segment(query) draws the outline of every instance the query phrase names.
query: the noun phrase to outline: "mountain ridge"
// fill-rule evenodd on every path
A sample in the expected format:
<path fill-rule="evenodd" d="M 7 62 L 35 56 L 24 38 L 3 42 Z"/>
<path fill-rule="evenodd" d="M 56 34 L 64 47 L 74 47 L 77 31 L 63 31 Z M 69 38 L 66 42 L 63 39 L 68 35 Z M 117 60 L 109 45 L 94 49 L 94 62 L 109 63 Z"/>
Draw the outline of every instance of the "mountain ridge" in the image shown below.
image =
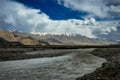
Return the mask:
<path fill-rule="evenodd" d="M 44 42 L 39 40 L 34 39 L 31 37 L 26 37 L 21 35 L 20 37 L 20 35 L 16 35 L 15 33 L 8 31 L 0 30 L 0 44 L 3 45 L 13 45 L 14 42 L 14 45 L 46 45 L 48 44 Z"/>
<path fill-rule="evenodd" d="M 28 37 L 30 37 L 36 40 L 38 40 L 46 42 L 50 45 L 103 45 L 116 44 L 116 42 L 112 41 L 103 40 L 91 38 L 89 38 L 85 36 L 81 36 L 80 34 L 66 33 L 29 33 L 31 34 L 27 33 L 23 33 L 16 31 L 13 32 L 13 33 L 19 36 Z"/>

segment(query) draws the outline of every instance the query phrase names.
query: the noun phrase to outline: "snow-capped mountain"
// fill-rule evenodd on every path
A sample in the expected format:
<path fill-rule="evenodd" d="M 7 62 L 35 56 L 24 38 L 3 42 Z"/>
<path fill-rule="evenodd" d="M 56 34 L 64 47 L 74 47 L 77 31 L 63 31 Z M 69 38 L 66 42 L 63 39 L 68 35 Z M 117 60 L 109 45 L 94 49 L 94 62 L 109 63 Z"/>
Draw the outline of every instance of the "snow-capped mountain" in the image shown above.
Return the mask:
<path fill-rule="evenodd" d="M 45 33 L 35 32 L 30 33 L 33 34 L 37 34 L 35 35 L 45 36 L 49 35 L 54 36 L 65 36 L 69 37 L 72 36 L 76 36 L 78 34 L 68 33 Z"/>
<path fill-rule="evenodd" d="M 80 34 L 68 33 L 38 33 L 40 32 L 34 33 L 32 32 L 31 34 L 18 32 L 14 32 L 14 34 L 21 36 L 28 37 L 30 37 L 34 39 L 46 42 L 50 44 L 51 45 L 103 45 L 112 44 L 115 42 L 105 40 L 101 40 L 92 38 L 84 37 L 86 36 L 81 36 Z"/>

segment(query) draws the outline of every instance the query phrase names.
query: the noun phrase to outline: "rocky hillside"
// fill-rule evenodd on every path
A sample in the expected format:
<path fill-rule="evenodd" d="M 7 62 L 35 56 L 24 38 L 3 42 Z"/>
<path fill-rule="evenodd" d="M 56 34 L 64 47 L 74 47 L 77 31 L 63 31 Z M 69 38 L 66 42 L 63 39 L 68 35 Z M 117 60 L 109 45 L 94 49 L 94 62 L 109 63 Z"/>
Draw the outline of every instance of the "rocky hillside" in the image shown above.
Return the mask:
<path fill-rule="evenodd" d="M 31 33 L 33 34 L 19 32 L 17 31 L 6 31 L 0 30 L 0 38 L 1 38 L 9 42 L 14 42 L 15 45 L 15 42 L 25 45 L 102 45 L 115 44 L 115 42 L 111 41 L 102 40 L 90 38 L 83 36 L 82 36 L 79 34 L 73 34 L 69 33 L 63 34 L 55 34 L 39 33 Z M 18 45 L 17 43 L 16 45 Z"/>
<path fill-rule="evenodd" d="M 99 57 L 106 58 L 107 62 L 102 65 L 103 66 L 97 69 L 92 73 L 88 74 L 76 79 L 77 80 L 120 80 L 120 47 L 118 48 L 107 48 L 109 49 L 106 48 L 102 49 L 98 49 L 94 50 L 91 54 L 92 54 Z"/>
<path fill-rule="evenodd" d="M 15 33 L 2 30 L 0 30 L 0 45 L 46 45 L 48 44 L 44 42 L 39 40 L 34 39 L 30 37 L 26 37 L 21 35 L 20 37 L 20 35 L 16 35 Z"/>
<path fill-rule="evenodd" d="M 17 32 L 12 32 L 19 36 L 21 36 L 21 35 L 25 37 L 31 37 L 35 39 L 47 42 L 51 45 L 105 45 L 112 44 L 116 43 L 112 41 L 102 40 L 90 38 L 83 36 L 82 36 L 79 34 L 72 34 L 68 33 L 64 34 L 54 34 L 40 33 L 34 33 L 30 34 Z"/>
<path fill-rule="evenodd" d="M 4 40 L 6 39 L 0 38 L 0 45 L 4 46 L 9 45 L 7 46 L 14 45 L 24 45 L 18 42 L 11 42 Z"/>

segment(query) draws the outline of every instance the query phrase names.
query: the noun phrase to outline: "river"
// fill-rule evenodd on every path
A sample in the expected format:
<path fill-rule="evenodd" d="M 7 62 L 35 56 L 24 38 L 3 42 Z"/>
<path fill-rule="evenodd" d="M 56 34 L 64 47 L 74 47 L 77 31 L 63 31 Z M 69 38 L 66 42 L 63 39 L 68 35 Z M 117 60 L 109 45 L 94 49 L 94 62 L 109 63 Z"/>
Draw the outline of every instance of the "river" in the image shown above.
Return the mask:
<path fill-rule="evenodd" d="M 86 50 L 88 49 L 83 49 L 82 52 L 74 52 L 74 49 L 71 53 L 60 56 L 52 57 L 41 58 L 31 59 L 22 60 L 8 61 L 1 61 L 0 64 L 0 80 L 75 80 L 75 78 L 82 76 L 89 73 L 93 72 L 96 68 L 101 67 L 102 63 L 106 62 L 106 60 L 105 59 L 94 56 L 91 54 L 86 53 Z M 54 51 L 56 52 L 58 50 L 54 50 L 53 53 Z M 50 50 L 46 51 L 49 52 L 49 51 Z M 79 51 L 81 51 L 80 49 Z"/>

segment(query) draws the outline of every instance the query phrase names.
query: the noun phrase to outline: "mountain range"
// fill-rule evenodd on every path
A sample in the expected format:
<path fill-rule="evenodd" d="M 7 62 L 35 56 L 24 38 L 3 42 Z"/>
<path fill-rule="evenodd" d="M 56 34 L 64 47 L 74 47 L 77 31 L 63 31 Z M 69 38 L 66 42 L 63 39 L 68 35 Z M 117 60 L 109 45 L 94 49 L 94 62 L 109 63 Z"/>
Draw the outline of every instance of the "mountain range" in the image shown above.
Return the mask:
<path fill-rule="evenodd" d="M 50 45 L 107 45 L 117 43 L 113 41 L 103 40 L 91 38 L 85 37 L 87 36 L 82 36 L 79 34 L 65 33 L 34 33 L 28 34 L 30 33 L 24 33 L 16 31 L 12 31 L 12 33 L 18 36 L 27 37 L 40 41 L 45 42 L 43 43 L 48 43 Z"/>
<path fill-rule="evenodd" d="M 25 37 L 21 35 L 17 35 L 13 32 L 8 31 L 0 30 L 0 45 L 46 45 L 48 44 L 44 42 L 39 40 L 34 39 L 31 37 Z"/>
<path fill-rule="evenodd" d="M 61 33 L 50 33 L 52 34 L 48 33 L 25 33 L 17 31 L 8 31 L 0 30 L 0 45 L 106 45 L 113 44 L 116 42 L 110 41 L 97 39 L 85 37 L 86 36 L 82 36 L 79 34 L 65 33 L 59 34 Z"/>

